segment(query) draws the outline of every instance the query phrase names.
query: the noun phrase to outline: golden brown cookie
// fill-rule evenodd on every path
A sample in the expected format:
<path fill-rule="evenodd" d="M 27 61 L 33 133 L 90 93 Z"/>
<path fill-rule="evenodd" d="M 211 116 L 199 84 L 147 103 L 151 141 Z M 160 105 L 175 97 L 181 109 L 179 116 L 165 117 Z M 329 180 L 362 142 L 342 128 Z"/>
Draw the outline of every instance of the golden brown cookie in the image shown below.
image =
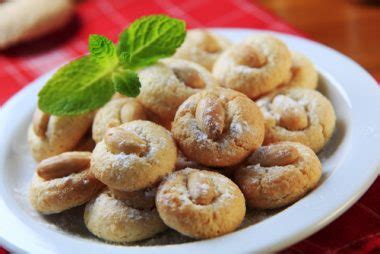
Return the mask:
<path fill-rule="evenodd" d="M 270 35 L 254 35 L 249 37 L 241 43 L 235 45 L 226 50 L 220 57 L 215 64 L 213 68 L 213 74 L 222 86 L 242 92 L 251 98 L 256 98 L 271 91 L 278 86 L 288 81 L 290 77 L 291 57 L 290 53 L 286 45 L 278 39 Z"/>
<path fill-rule="evenodd" d="M 256 102 L 263 112 L 266 122 L 266 131 L 264 144 L 268 144 L 283 141 L 289 141 L 298 142 L 308 146 L 313 149 L 316 153 L 320 151 L 332 136 L 335 126 L 336 119 L 334 110 L 329 100 L 317 91 L 305 88 L 290 88 L 288 89 L 280 90 L 261 98 Z"/>
<path fill-rule="evenodd" d="M 142 209 L 133 207 L 125 200 L 116 198 L 109 190 L 106 190 L 86 205 L 84 217 L 85 224 L 91 233 L 102 239 L 113 242 L 123 243 L 126 242 L 132 242 L 149 238 L 167 229 L 167 228 L 160 218 L 155 208 Z"/>
<path fill-rule="evenodd" d="M 38 211 L 45 214 L 49 214 L 58 213 L 76 206 L 84 204 L 96 195 L 104 185 L 95 178 L 89 169 L 90 165 L 90 159 L 91 153 L 87 152 L 68 152 L 55 156 L 51 157 L 42 161 L 37 165 L 37 169 L 30 188 L 29 196 L 32 206 Z"/>
<path fill-rule="evenodd" d="M 69 22 L 74 13 L 74 4 L 69 0 L 53 0 L 55 1 L 47 0 L 14 0 L 10 1 L 6 1 L 2 4 L 0 0 L 0 15 L 1 19 L 0 26 L 0 49 L 6 48 L 18 43 L 34 39 L 50 32 L 57 30 Z"/>
<path fill-rule="evenodd" d="M 248 206 L 252 208 L 269 209 L 282 207 L 294 203 L 316 187 L 321 176 L 322 171 L 322 167 L 318 158 L 310 148 L 299 143 L 291 142 L 281 142 L 261 147 L 257 150 L 248 158 L 247 163 L 235 172 L 235 180 L 245 196 Z"/>
<path fill-rule="evenodd" d="M 33 156 L 35 160 L 39 161 L 52 156 L 74 149 L 85 135 L 92 123 L 93 119 L 93 113 L 77 116 L 52 116 L 43 112 L 37 108 L 33 117 L 32 123 L 28 131 L 28 142 Z"/>
<path fill-rule="evenodd" d="M 188 31 L 184 43 L 178 48 L 174 57 L 194 62 L 199 64 L 203 66 L 207 69 L 211 71 L 214 64 L 224 50 L 231 46 L 229 40 L 222 36 L 203 29 L 194 29 Z"/>
<path fill-rule="evenodd" d="M 188 158 L 204 165 L 218 167 L 235 165 L 243 161 L 247 156 L 261 145 L 264 137 L 264 120 L 260 110 L 253 101 L 243 94 L 230 89 L 220 88 L 210 89 L 196 94 L 187 99 L 180 107 L 177 112 L 172 127 L 172 133 L 182 151 Z"/>
<path fill-rule="evenodd" d="M 145 120 L 147 117 L 144 108 L 136 99 L 125 97 L 117 97 L 109 102 L 96 113 L 94 121 L 92 127 L 93 138 L 97 143 L 102 140 L 106 129 L 113 127 L 119 126 L 123 123 L 129 122 L 135 120 Z"/>
<path fill-rule="evenodd" d="M 177 153 L 176 145 L 169 131 L 158 125 L 152 122 L 140 120 L 129 122 L 113 128 L 108 129 L 103 140 L 97 144 L 93 152 L 91 163 L 91 169 L 99 180 L 111 188 L 126 191 L 134 191 L 143 189 L 149 187 L 158 182 L 165 176 L 174 170 Z"/>
<path fill-rule="evenodd" d="M 194 238 L 209 238 L 219 236 L 234 231 L 241 223 L 245 215 L 246 210 L 244 196 L 236 185 L 228 178 L 216 172 L 188 168 L 173 173 L 160 184 L 156 198 L 156 205 L 160 216 L 166 225 L 185 235 Z"/>
<path fill-rule="evenodd" d="M 195 63 L 178 59 L 168 59 L 157 62 L 159 63 L 142 69 L 139 73 L 139 77 L 141 84 L 141 90 L 138 99 L 147 109 L 158 116 L 162 121 L 172 121 L 176 111 L 180 104 L 189 97 L 199 91 L 206 88 L 212 88 L 218 86 L 218 84 L 209 72 L 203 67 Z"/>
<path fill-rule="evenodd" d="M 284 87 L 301 87 L 313 89 L 316 89 L 318 82 L 318 74 L 313 64 L 307 57 L 300 53 L 292 51 L 291 53 L 292 59 L 291 73 L 291 77 L 290 81 L 285 84 Z"/>

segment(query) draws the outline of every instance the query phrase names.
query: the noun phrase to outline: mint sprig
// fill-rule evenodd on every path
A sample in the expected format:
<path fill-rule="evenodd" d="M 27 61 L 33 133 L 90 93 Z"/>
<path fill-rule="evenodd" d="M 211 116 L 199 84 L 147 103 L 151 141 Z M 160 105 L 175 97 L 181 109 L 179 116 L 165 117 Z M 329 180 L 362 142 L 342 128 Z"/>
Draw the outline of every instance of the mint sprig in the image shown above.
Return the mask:
<path fill-rule="evenodd" d="M 100 35 L 90 35 L 89 40 L 89 49 L 90 55 L 79 58 L 60 68 L 45 85 L 38 94 L 38 105 L 41 110 L 52 115 L 62 116 L 66 115 L 70 116 L 81 114 L 92 111 L 102 106 L 109 101 L 114 93 L 118 92 L 130 97 L 136 97 L 140 92 L 141 85 L 136 70 L 154 63 L 161 58 L 172 56 L 178 47 L 182 44 L 186 34 L 185 22 L 162 15 L 152 15 L 138 19 L 122 32 L 117 46 L 109 39 Z"/>

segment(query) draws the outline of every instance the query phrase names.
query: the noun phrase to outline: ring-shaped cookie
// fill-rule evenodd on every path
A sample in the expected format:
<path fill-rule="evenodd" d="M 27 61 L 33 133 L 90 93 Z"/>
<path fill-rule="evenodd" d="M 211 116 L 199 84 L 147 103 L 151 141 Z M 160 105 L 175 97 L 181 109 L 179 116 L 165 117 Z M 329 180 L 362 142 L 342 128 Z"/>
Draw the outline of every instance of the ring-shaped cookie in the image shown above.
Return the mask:
<path fill-rule="evenodd" d="M 322 172 L 322 167 L 318 158 L 310 148 L 299 143 L 293 142 L 280 142 L 261 147 L 257 150 L 248 158 L 247 163 L 235 172 L 235 180 L 245 196 L 248 206 L 252 208 L 269 209 L 282 207 L 293 203 L 301 198 L 311 190 L 317 186 Z"/>
<path fill-rule="evenodd" d="M 301 87 L 313 89 L 316 89 L 318 82 L 318 74 L 312 62 L 307 57 L 300 53 L 292 51 L 291 54 L 292 58 L 291 75 L 290 81 L 285 84 L 284 87 Z"/>
<path fill-rule="evenodd" d="M 84 217 L 85 224 L 91 233 L 102 239 L 113 242 L 121 243 L 132 242 L 149 238 L 158 233 L 165 231 L 167 228 L 160 218 L 155 208 L 149 209 L 138 209 L 130 206 L 125 201 L 115 198 L 109 190 L 105 190 L 105 191 L 88 203 L 85 208 Z"/>
<path fill-rule="evenodd" d="M 245 215 L 246 210 L 244 196 L 236 185 L 228 178 L 218 173 L 210 171 L 187 168 L 173 173 L 160 184 L 156 198 L 156 203 L 157 209 L 164 223 L 170 227 L 183 234 L 193 238 L 209 238 L 219 236 L 234 231 L 241 223 Z"/>
<path fill-rule="evenodd" d="M 283 141 L 288 141 L 299 142 L 312 148 L 315 153 L 319 152 L 325 145 L 331 137 L 334 131 L 336 118 L 333 107 L 329 100 L 317 91 L 305 88 L 290 88 L 288 89 L 280 90 L 261 98 L 256 102 L 263 112 L 266 122 L 266 130 L 264 144 L 268 144 Z"/>
<path fill-rule="evenodd" d="M 93 113 L 77 116 L 52 116 L 43 112 L 37 108 L 34 114 L 32 123 L 28 131 L 28 141 L 32 155 L 36 161 L 40 161 L 49 157 L 72 150 L 85 135 L 92 123 L 93 119 Z"/>
<path fill-rule="evenodd" d="M 177 153 L 176 145 L 169 131 L 162 127 L 152 122 L 140 120 L 136 120 L 120 125 L 120 126 L 108 129 L 103 140 L 97 144 L 93 152 L 91 163 L 91 169 L 99 180 L 111 188 L 123 191 L 135 191 L 149 187 L 158 182 L 165 176 L 174 170 Z"/>
<path fill-rule="evenodd" d="M 185 156 L 190 159 L 207 166 L 221 167 L 235 165 L 241 162 L 251 153 L 262 144 L 264 136 L 264 120 L 260 110 L 253 101 L 243 94 L 233 90 L 224 88 L 216 88 L 212 90 L 206 90 L 196 94 L 187 99 L 180 107 L 177 112 L 172 127 L 172 131 L 173 135 Z"/>
<path fill-rule="evenodd" d="M 125 97 L 121 97 L 112 100 L 100 109 L 98 111 L 95 116 L 94 121 L 92 126 L 92 130 L 93 138 L 97 143 L 101 141 L 107 128 L 115 127 L 127 122 L 135 120 L 145 120 L 147 117 L 145 111 L 143 107 L 136 99 Z"/>
<path fill-rule="evenodd" d="M 155 114 L 164 121 L 172 121 L 177 109 L 184 100 L 203 89 L 217 87 L 218 84 L 212 75 L 203 67 L 195 63 L 189 61 L 178 59 L 166 59 L 160 61 L 156 64 L 142 69 L 139 73 L 139 77 L 141 84 L 140 94 L 137 99 L 143 104 L 145 108 Z"/>
<path fill-rule="evenodd" d="M 211 71 L 213 66 L 215 62 L 224 51 L 232 45 L 229 40 L 222 36 L 203 29 L 194 29 L 188 31 L 184 43 L 177 50 L 173 57 L 183 59 L 197 63 L 203 66 L 207 69 Z"/>
<path fill-rule="evenodd" d="M 76 206 L 82 205 L 94 197 L 104 186 L 101 182 L 97 180 L 89 169 L 90 165 L 90 159 L 91 153 L 87 152 L 67 152 L 41 161 L 37 166 L 37 170 L 33 178 L 29 193 L 30 202 L 36 210 L 44 214 L 49 214 L 58 213 Z"/>
<path fill-rule="evenodd" d="M 222 54 L 213 67 L 213 74 L 222 86 L 239 91 L 254 99 L 262 95 L 271 91 L 278 86 L 288 81 L 290 77 L 291 57 L 290 53 L 286 45 L 278 39 L 269 35 L 254 35 L 249 37 L 244 41 L 229 48 Z"/>

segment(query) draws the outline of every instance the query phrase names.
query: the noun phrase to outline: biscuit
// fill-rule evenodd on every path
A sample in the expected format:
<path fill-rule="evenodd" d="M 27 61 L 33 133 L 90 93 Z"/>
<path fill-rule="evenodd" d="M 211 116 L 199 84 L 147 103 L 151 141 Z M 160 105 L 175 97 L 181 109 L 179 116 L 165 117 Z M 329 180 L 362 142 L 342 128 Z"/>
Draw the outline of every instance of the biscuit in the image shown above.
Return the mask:
<path fill-rule="evenodd" d="M 103 188 L 103 184 L 97 180 L 89 170 L 91 153 L 87 152 L 67 152 L 56 156 L 51 157 L 40 162 L 37 166 L 37 170 L 33 178 L 29 193 L 30 202 L 35 209 L 41 213 L 48 214 L 58 213 L 76 206 L 82 205 L 91 199 Z"/>
<path fill-rule="evenodd" d="M 106 129 L 113 127 L 119 126 L 123 123 L 129 122 L 135 120 L 144 120 L 147 118 L 144 107 L 135 99 L 126 97 L 120 97 L 116 97 L 100 109 L 96 113 L 92 127 L 93 138 L 97 143 L 102 140 Z"/>
<path fill-rule="evenodd" d="M 174 57 L 194 62 L 199 64 L 211 71 L 214 64 L 224 50 L 231 46 L 229 40 L 222 36 L 203 29 L 194 29 L 188 31 L 184 43 L 177 50 Z"/>
<path fill-rule="evenodd" d="M 313 64 L 307 57 L 300 53 L 292 51 L 291 53 L 292 59 L 291 73 L 291 77 L 290 81 L 285 84 L 284 87 L 301 87 L 313 89 L 316 89 L 318 84 L 318 74 Z"/>
<path fill-rule="evenodd" d="M 236 185 L 228 178 L 218 173 L 209 171 L 188 168 L 173 173 L 162 182 L 159 187 L 156 198 L 156 205 L 160 216 L 166 225 L 183 234 L 190 237 L 199 239 L 215 237 L 234 231 L 241 223 L 245 215 L 246 210 L 244 196 Z"/>
<path fill-rule="evenodd" d="M 71 0 L 53 0 L 55 1 L 47 0 L 13 0 L 0 4 L 0 15 L 1 19 L 0 26 L 0 49 L 4 49 L 18 43 L 34 39 L 48 33 L 56 30 L 64 26 L 70 20 L 74 13 L 74 6 Z"/>
<path fill-rule="evenodd" d="M 245 196 L 248 206 L 252 208 L 267 209 L 277 208 L 289 205 L 297 201 L 317 186 L 321 176 L 322 168 L 321 164 L 318 158 L 310 148 L 299 143 L 291 142 L 280 142 L 261 147 L 257 150 L 248 158 L 247 163 L 235 172 L 235 180 Z"/>
<path fill-rule="evenodd" d="M 108 129 L 103 140 L 97 144 L 93 152 L 91 163 L 91 169 L 96 177 L 102 182 L 111 188 L 123 191 L 135 191 L 150 187 L 161 180 L 165 176 L 174 170 L 177 153 L 176 145 L 168 130 L 152 122 L 140 120 L 129 122 L 113 128 Z"/>
<path fill-rule="evenodd" d="M 298 142 L 308 146 L 316 153 L 322 149 L 331 137 L 334 131 L 336 118 L 334 110 L 329 100 L 317 91 L 305 88 L 291 88 L 280 90 L 263 97 L 256 101 L 257 104 L 261 109 L 264 115 L 266 123 L 266 130 L 264 144 L 268 144 L 283 141 L 289 141 Z"/>
<path fill-rule="evenodd" d="M 137 98 L 143 105 L 147 109 L 158 116 L 163 121 L 172 121 L 177 109 L 184 100 L 199 91 L 205 88 L 212 88 L 218 86 L 217 82 L 207 70 L 198 64 L 183 60 L 177 59 L 167 59 L 159 61 L 157 64 L 142 69 L 139 73 L 139 77 L 141 84 L 141 88 L 139 96 Z"/>
<path fill-rule="evenodd" d="M 224 88 L 217 88 L 210 90 L 206 90 L 190 97 L 181 105 L 176 114 L 172 127 L 172 133 L 182 151 L 187 158 L 207 166 L 216 167 L 222 167 L 235 165 L 241 162 L 263 143 L 264 135 L 264 119 L 260 110 L 253 101 L 243 94 L 233 90 Z"/>
<path fill-rule="evenodd" d="M 36 161 L 40 161 L 46 158 L 74 149 L 85 135 L 92 123 L 93 119 L 93 113 L 76 116 L 53 116 L 45 113 L 38 109 L 36 109 L 33 118 L 32 123 L 28 131 L 28 141 L 32 155 Z"/>
<path fill-rule="evenodd" d="M 139 209 L 129 206 L 124 200 L 116 199 L 109 190 L 106 190 L 86 205 L 84 216 L 84 222 L 89 231 L 98 237 L 105 240 L 119 243 L 132 242 L 149 238 L 157 234 L 166 230 L 167 228 L 160 218 L 156 209 Z"/>
<path fill-rule="evenodd" d="M 286 45 L 278 39 L 269 35 L 254 35 L 249 37 L 241 43 L 235 45 L 226 50 L 215 63 L 212 73 L 222 86 L 239 91 L 254 99 L 262 95 L 271 91 L 278 86 L 290 80 L 291 57 L 290 53 Z"/>

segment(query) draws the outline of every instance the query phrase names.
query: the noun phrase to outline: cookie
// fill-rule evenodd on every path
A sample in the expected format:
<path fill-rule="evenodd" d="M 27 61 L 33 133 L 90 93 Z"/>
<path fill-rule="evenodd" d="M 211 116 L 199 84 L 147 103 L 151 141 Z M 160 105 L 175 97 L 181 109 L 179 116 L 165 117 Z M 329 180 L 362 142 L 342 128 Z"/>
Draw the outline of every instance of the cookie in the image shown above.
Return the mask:
<path fill-rule="evenodd" d="M 312 62 L 304 55 L 300 53 L 292 51 L 291 53 L 292 59 L 291 73 L 291 77 L 290 81 L 285 84 L 284 87 L 301 87 L 313 89 L 316 89 L 318 84 L 318 74 Z"/>
<path fill-rule="evenodd" d="M 29 128 L 28 133 L 28 141 L 32 155 L 36 161 L 40 161 L 46 158 L 66 152 L 74 149 L 86 134 L 92 123 L 93 119 L 93 113 L 76 116 L 53 116 L 45 113 L 38 109 L 34 112 L 32 123 Z"/>
<path fill-rule="evenodd" d="M 35 0 L 31 1 L 29 0 L 15 0 L 13 1 L 7 1 L 4 3 L 0 4 L 0 15 L 1 19 L 0 26 L 0 49 L 4 49 L 18 43 L 34 39 L 43 35 L 59 29 L 69 22 L 74 13 L 74 6 L 72 1 L 66 0 Z"/>
<path fill-rule="evenodd" d="M 215 63 L 212 73 L 222 86 L 236 90 L 245 94 L 249 97 L 254 99 L 262 95 L 271 91 L 281 84 L 285 83 L 290 79 L 291 57 L 290 53 L 286 45 L 278 39 L 270 35 L 254 35 L 249 37 L 241 43 L 235 45 L 226 50 Z"/>
<path fill-rule="evenodd" d="M 234 231 L 241 223 L 245 215 L 246 210 L 244 196 L 236 185 L 228 178 L 218 173 L 209 171 L 188 168 L 173 173 L 160 184 L 156 198 L 156 205 L 160 216 L 166 225 L 183 234 L 190 237 L 199 239 L 215 237 Z"/>
<path fill-rule="evenodd" d="M 173 136 L 176 140 L 181 150 L 187 158 L 207 166 L 216 167 L 221 167 L 235 165 L 241 162 L 251 153 L 262 144 L 264 137 L 264 119 L 260 110 L 253 101 L 243 94 L 230 89 L 220 88 L 216 88 L 211 90 L 205 90 L 190 97 L 181 105 L 176 114 L 172 127 Z"/>
<path fill-rule="evenodd" d="M 89 231 L 98 237 L 105 240 L 118 243 L 132 242 L 149 238 L 157 234 L 166 230 L 167 228 L 160 218 L 156 209 L 145 209 L 135 208 L 124 200 L 115 198 L 109 190 L 106 190 L 86 205 L 84 216 L 84 222 Z"/>
<path fill-rule="evenodd" d="M 213 66 L 215 62 L 224 51 L 232 45 L 229 40 L 222 36 L 203 29 L 194 29 L 188 31 L 184 43 L 177 50 L 174 57 L 194 62 L 199 64 L 211 71 Z"/>
<path fill-rule="evenodd" d="M 212 88 L 218 86 L 217 82 L 207 70 L 198 64 L 183 60 L 177 59 L 166 59 L 168 60 L 163 60 L 156 64 L 143 69 L 139 73 L 139 77 L 141 84 L 140 94 L 137 99 L 150 111 L 163 121 L 172 121 L 177 109 L 184 100 L 201 90 L 207 88 Z"/>
<path fill-rule="evenodd" d="M 135 121 L 129 122 L 113 128 L 108 129 L 103 140 L 97 144 L 93 152 L 91 163 L 91 169 L 96 178 L 111 188 L 123 191 L 135 191 L 150 187 L 161 180 L 165 176 L 172 172 L 174 169 L 177 153 L 176 145 L 168 130 L 152 122 L 140 120 Z"/>
<path fill-rule="evenodd" d="M 93 139 L 98 143 L 103 139 L 105 131 L 109 128 L 118 126 L 124 123 L 129 122 L 135 120 L 145 120 L 147 117 L 144 107 L 135 99 L 126 97 L 122 97 L 119 95 L 109 102 L 104 106 L 96 113 L 92 127 Z"/>
<path fill-rule="evenodd" d="M 334 131 L 336 118 L 334 110 L 329 100 L 317 91 L 305 88 L 289 88 L 272 93 L 259 99 L 256 103 L 261 109 L 264 115 L 266 123 L 266 130 L 264 144 L 268 144 L 283 141 L 289 141 L 298 142 L 308 146 L 316 153 L 320 151 L 330 139 Z"/>
<path fill-rule="evenodd" d="M 29 194 L 30 201 L 33 207 L 38 211 L 45 214 L 59 213 L 70 208 L 84 204 L 91 199 L 102 189 L 104 185 L 96 179 L 89 169 L 90 165 L 90 159 L 91 153 L 87 152 L 68 152 L 55 156 L 51 157 L 42 161 L 37 165 L 37 169 L 34 175 L 30 189 Z"/>
<path fill-rule="evenodd" d="M 267 146 L 263 146 L 256 150 L 248 159 L 245 165 L 238 169 L 235 173 L 235 181 L 243 192 L 249 207 L 253 208 L 266 209 L 278 208 L 292 204 L 301 198 L 316 187 L 320 179 L 322 171 L 322 166 L 317 156 L 310 148 L 299 143 L 291 142 L 278 142 L 280 143 L 271 144 Z"/>

